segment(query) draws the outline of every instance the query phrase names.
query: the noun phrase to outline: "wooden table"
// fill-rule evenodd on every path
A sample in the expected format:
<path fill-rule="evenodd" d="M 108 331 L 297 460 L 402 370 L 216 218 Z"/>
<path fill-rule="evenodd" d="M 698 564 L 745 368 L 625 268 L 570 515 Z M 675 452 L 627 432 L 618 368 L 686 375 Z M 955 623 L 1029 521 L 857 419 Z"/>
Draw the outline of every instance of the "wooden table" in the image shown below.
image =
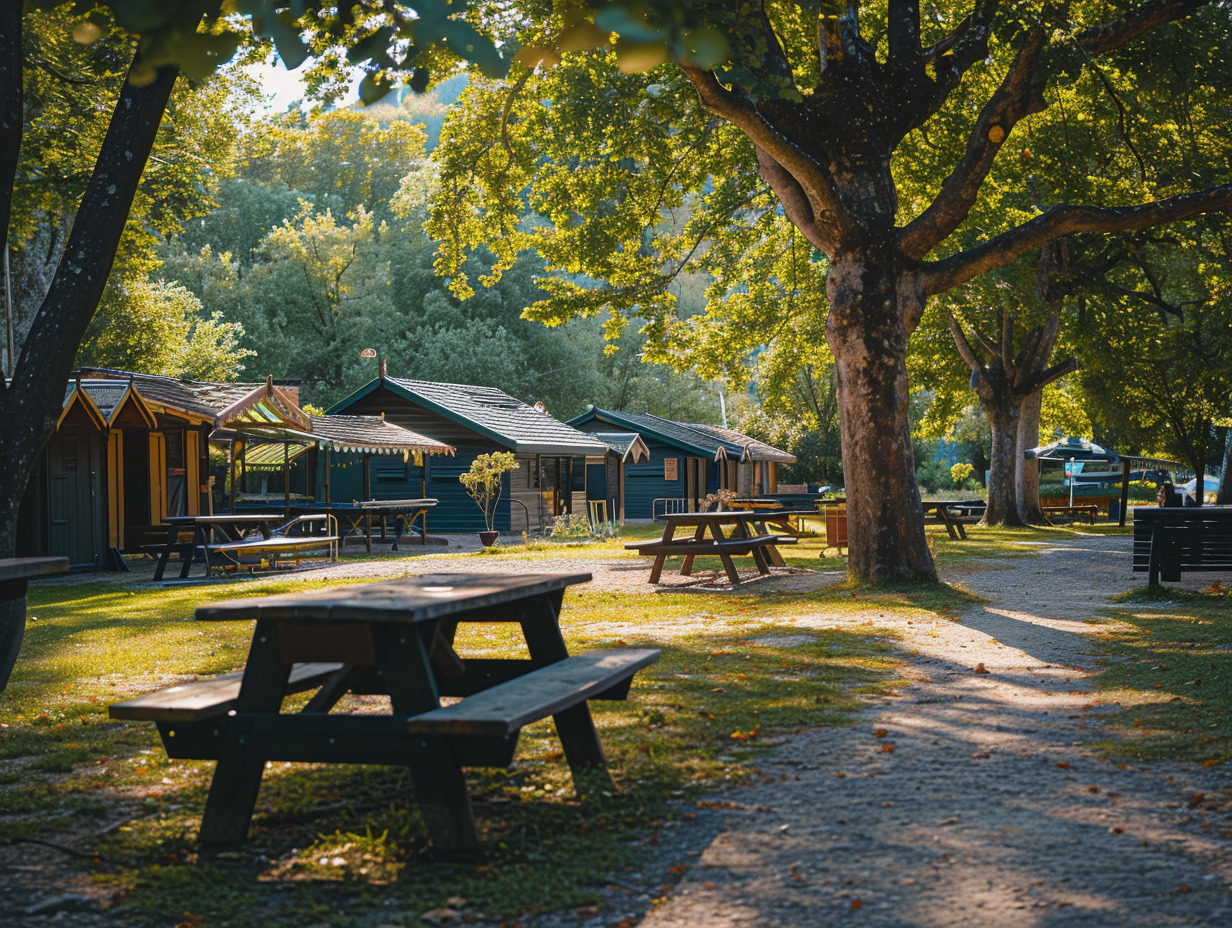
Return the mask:
<path fill-rule="evenodd" d="M 1072 518 L 1084 513 L 1088 518 L 1089 524 L 1094 525 L 1099 512 L 1099 504 L 1091 503 L 1082 503 L 1078 504 L 1056 504 L 1040 505 L 1045 517 L 1055 514 L 1069 514 Z"/>
<path fill-rule="evenodd" d="M 328 513 L 337 517 L 340 523 L 340 545 L 344 547 L 347 539 L 353 534 L 365 539 L 367 553 L 372 552 L 373 520 L 379 520 L 381 541 L 385 540 L 388 519 L 394 519 L 394 540 L 391 551 L 398 551 L 401 534 L 410 530 L 416 520 L 421 520 L 421 544 L 427 545 L 427 511 L 437 505 L 437 499 L 420 499 L 314 502 L 305 502 L 292 505 L 291 511 L 298 514 Z"/>
<path fill-rule="evenodd" d="M 655 558 L 649 578 L 650 584 L 658 583 L 667 557 L 683 554 L 684 560 L 680 572 L 681 576 L 690 576 L 696 556 L 718 556 L 729 579 L 736 586 L 741 581 L 732 560 L 733 556 L 752 556 L 759 572 L 769 575 L 771 565 L 786 566 L 777 545 L 796 543 L 794 538 L 758 533 L 754 524 L 767 518 L 764 511 L 720 511 L 714 512 L 669 514 L 665 517 L 666 523 L 662 538 L 656 541 L 627 543 L 625 547 Z M 691 538 L 676 538 L 676 529 L 693 529 Z"/>
<path fill-rule="evenodd" d="M 981 520 L 986 506 L 972 500 L 942 500 L 940 501 L 923 501 L 923 511 L 926 518 L 930 512 L 934 512 L 934 520 L 938 523 L 944 525 L 950 538 L 956 540 L 963 540 L 967 538 L 964 525 L 975 524 Z"/>
<path fill-rule="evenodd" d="M 803 527 L 804 520 L 824 521 L 824 514 L 820 513 L 815 509 L 805 509 L 795 510 L 782 509 L 771 511 L 765 511 L 757 513 L 758 517 L 754 525 L 762 534 L 769 534 L 781 532 L 797 537 L 808 537 L 816 533 L 808 530 Z"/>
<path fill-rule="evenodd" d="M 433 844 L 443 852 L 467 854 L 479 848 L 479 838 L 462 771 L 463 766 L 509 766 L 522 725 L 552 715 L 577 787 L 613 788 L 587 702 L 588 698 L 625 698 L 634 672 L 658 659 L 657 649 L 605 649 L 570 657 L 557 620 L 566 586 L 590 580 L 590 574 L 440 574 L 302 593 L 244 599 L 198 608 L 198 621 L 257 621 L 244 672 L 183 685 L 111 706 L 112 718 L 156 721 L 169 757 L 218 760 L 200 827 L 203 852 L 238 846 L 246 835 L 267 761 L 392 764 L 408 767 Z M 520 624 L 530 657 L 519 659 L 462 659 L 453 650 L 454 632 L 460 622 Z M 388 695 L 392 712 L 382 715 L 330 712 L 347 692 Z M 280 712 L 285 695 L 314 687 L 318 691 L 297 715 Z M 441 696 L 463 697 L 459 703 L 441 708 Z"/>
<path fill-rule="evenodd" d="M 1148 583 L 1154 587 L 1162 580 L 1170 582 L 1180 581 L 1183 572 L 1232 572 L 1232 506 L 1205 505 L 1198 507 L 1166 507 L 1138 506 L 1133 509 L 1133 542 L 1132 571 L 1148 573 Z"/>
<path fill-rule="evenodd" d="M 0 558 L 0 692 L 5 688 L 23 638 L 26 621 L 25 600 L 29 580 L 38 577 L 68 572 L 69 560 L 65 557 Z"/>
<path fill-rule="evenodd" d="M 171 553 L 178 551 L 182 562 L 180 579 L 188 578 L 195 552 L 206 544 L 219 540 L 230 542 L 239 540 L 249 531 L 257 529 L 265 539 L 270 538 L 273 529 L 285 519 L 282 514 L 241 513 L 234 514 L 165 516 L 162 525 L 168 532 L 165 543 L 145 546 L 145 549 L 159 556 L 153 579 L 162 580 Z M 189 531 L 193 532 L 191 542 L 179 542 L 179 536 Z M 209 567 L 207 562 L 206 573 L 208 577 Z"/>

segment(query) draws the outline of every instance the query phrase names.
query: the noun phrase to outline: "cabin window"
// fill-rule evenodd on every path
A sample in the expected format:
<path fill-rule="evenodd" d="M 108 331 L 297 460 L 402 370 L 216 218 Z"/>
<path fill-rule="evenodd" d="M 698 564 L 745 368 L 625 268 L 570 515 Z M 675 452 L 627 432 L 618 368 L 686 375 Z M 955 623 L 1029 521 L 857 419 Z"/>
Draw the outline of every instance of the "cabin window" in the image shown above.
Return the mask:
<path fill-rule="evenodd" d="M 586 459 L 583 457 L 576 457 L 571 460 L 571 490 L 575 492 L 584 492 L 586 488 Z"/>

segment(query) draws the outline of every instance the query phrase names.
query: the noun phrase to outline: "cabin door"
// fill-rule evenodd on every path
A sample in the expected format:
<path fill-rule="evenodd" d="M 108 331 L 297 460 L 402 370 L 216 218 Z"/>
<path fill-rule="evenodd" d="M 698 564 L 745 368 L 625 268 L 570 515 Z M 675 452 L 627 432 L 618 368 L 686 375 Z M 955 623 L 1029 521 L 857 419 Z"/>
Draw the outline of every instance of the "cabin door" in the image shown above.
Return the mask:
<path fill-rule="evenodd" d="M 48 444 L 47 461 L 49 529 L 49 555 L 67 557 L 72 567 L 101 566 L 105 549 L 105 523 L 102 486 L 102 454 L 99 434 L 94 429 L 63 428 L 54 435 Z"/>
<path fill-rule="evenodd" d="M 124 433 L 119 429 L 108 432 L 107 456 L 108 506 L 108 541 L 111 548 L 123 549 L 125 544 L 124 463 L 123 445 Z"/>

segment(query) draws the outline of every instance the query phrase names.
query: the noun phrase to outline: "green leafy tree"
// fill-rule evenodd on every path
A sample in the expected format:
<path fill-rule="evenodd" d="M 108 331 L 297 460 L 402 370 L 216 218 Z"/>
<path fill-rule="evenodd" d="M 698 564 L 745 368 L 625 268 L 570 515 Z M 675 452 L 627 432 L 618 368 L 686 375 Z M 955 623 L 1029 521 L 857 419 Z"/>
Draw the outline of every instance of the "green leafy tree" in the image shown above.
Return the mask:
<path fill-rule="evenodd" d="M 787 297 L 798 293 L 803 314 L 823 316 L 837 374 L 851 537 L 849 571 L 860 580 L 935 576 L 923 528 L 908 431 L 906 350 L 928 301 L 1068 233 L 1139 229 L 1232 204 L 1232 188 L 1226 185 L 1156 198 L 1146 182 L 1129 192 L 1111 184 L 1087 201 L 1053 200 L 1001 215 L 994 226 L 966 225 L 1016 125 L 1049 106 L 1046 93 L 1098 70 L 1121 51 L 1155 59 L 1190 31 L 1227 36 L 1219 11 L 1194 3 L 1149 0 L 1119 13 L 1089 4 L 1062 8 L 944 5 L 892 2 L 888 7 L 779 4 L 657 4 L 636 16 L 615 7 L 594 14 L 600 31 L 620 33 L 614 54 L 570 52 L 591 42 L 568 11 L 530 10 L 521 61 L 560 60 L 554 68 L 514 70 L 506 83 L 476 82 L 462 97 L 466 108 L 443 129 L 439 206 L 430 228 L 444 243 L 440 267 L 461 293 L 470 283 L 458 274 L 463 253 L 480 242 L 498 251 L 505 265 L 524 249 L 537 249 L 549 271 L 583 272 L 606 286 L 581 288 L 562 275 L 544 280 L 549 297 L 530 312 L 548 321 L 610 309 L 641 318 L 659 359 L 697 367 L 690 352 L 721 344 L 726 357 L 765 343 L 785 321 Z M 668 284 L 691 264 L 708 269 L 717 281 L 712 306 L 755 287 L 776 297 L 737 302 L 748 313 L 720 310 L 701 328 L 679 318 Z M 626 74 L 636 63 L 618 53 L 638 43 L 646 75 Z M 917 171 L 895 159 L 931 146 L 931 154 Z M 547 223 L 522 223 L 526 204 Z M 704 60 L 717 43 L 728 47 L 718 60 Z"/>
<path fill-rule="evenodd" d="M 518 468 L 516 457 L 512 452 L 495 452 L 487 454 L 480 454 L 472 462 L 468 471 L 460 475 L 459 479 L 466 491 L 483 513 L 487 531 L 493 531 L 493 520 L 496 506 L 501 494 L 503 475 Z"/>

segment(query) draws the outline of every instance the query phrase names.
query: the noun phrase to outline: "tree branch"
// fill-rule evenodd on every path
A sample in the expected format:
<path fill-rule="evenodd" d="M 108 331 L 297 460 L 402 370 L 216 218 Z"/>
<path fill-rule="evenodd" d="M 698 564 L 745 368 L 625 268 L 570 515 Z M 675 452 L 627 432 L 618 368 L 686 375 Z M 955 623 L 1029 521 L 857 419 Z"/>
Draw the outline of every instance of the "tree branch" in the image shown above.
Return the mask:
<path fill-rule="evenodd" d="M 1002 309 L 1002 328 L 1000 344 L 1000 355 L 1007 379 L 1012 382 L 1014 375 L 1013 341 L 1014 321 L 1012 314 L 1008 310 Z"/>
<path fill-rule="evenodd" d="M 1134 231 L 1183 219 L 1202 213 L 1232 209 L 1232 182 L 1194 193 L 1175 196 L 1134 207 L 1100 207 L 1061 205 L 1053 207 L 1042 215 L 983 244 L 938 262 L 925 263 L 921 271 L 926 295 L 933 295 L 947 291 L 983 273 L 1006 265 L 1028 251 L 1058 237 L 1079 232 L 1101 232 Z"/>
<path fill-rule="evenodd" d="M 964 360 L 973 371 L 978 371 L 983 367 L 957 321 L 949 311 L 945 310 L 947 322 L 957 348 Z"/>
<path fill-rule="evenodd" d="M 816 247 L 824 251 L 829 251 L 835 243 L 821 235 L 816 222 L 811 203 L 798 181 L 760 146 L 754 145 L 759 165 L 759 174 L 775 193 L 783 207 L 785 215 L 800 232 Z"/>
<path fill-rule="evenodd" d="M 1076 37 L 1077 44 L 1088 54 L 1098 55 L 1120 47 L 1155 26 L 1191 15 L 1195 11 L 1209 4 L 1211 0 L 1149 0 L 1138 8 L 1108 23 L 1085 30 Z"/>
<path fill-rule="evenodd" d="M 4 234 L 4 246 L 7 250 L 16 171 L 19 163 L 24 111 L 22 27 L 23 3 L 11 2 L 0 5 L 0 99 L 0 229 Z M 4 378 L 0 376 L 0 397 L 7 389 Z M 9 358 L 7 363 L 12 367 L 14 359 Z"/>
<path fill-rule="evenodd" d="M 1032 382 L 1028 393 L 1043 389 L 1047 385 L 1079 368 L 1079 363 L 1077 357 L 1071 357 L 1059 363 L 1048 369 Z"/>
<path fill-rule="evenodd" d="M 900 248 L 909 259 L 920 260 L 950 234 L 965 219 L 976 200 L 997 153 L 1015 124 L 1035 108 L 1032 103 L 1031 72 L 1045 43 L 1046 27 L 1040 23 L 1032 30 L 1001 83 L 981 112 L 969 137 L 966 152 L 954 170 L 944 182 L 938 195 L 931 205 L 899 234 Z M 1034 104 L 1042 110 L 1042 101 Z"/>
<path fill-rule="evenodd" d="M 732 123 L 790 174 L 807 198 L 817 227 L 828 232 L 825 238 L 834 242 L 839 240 L 852 224 L 834 189 L 827 169 L 793 142 L 774 129 L 750 103 L 722 86 L 713 73 L 683 61 L 679 66 L 696 88 L 705 109 Z"/>
<path fill-rule="evenodd" d="M 921 57 L 919 0 L 889 0 L 887 34 L 889 61 L 897 65 L 917 62 Z"/>

